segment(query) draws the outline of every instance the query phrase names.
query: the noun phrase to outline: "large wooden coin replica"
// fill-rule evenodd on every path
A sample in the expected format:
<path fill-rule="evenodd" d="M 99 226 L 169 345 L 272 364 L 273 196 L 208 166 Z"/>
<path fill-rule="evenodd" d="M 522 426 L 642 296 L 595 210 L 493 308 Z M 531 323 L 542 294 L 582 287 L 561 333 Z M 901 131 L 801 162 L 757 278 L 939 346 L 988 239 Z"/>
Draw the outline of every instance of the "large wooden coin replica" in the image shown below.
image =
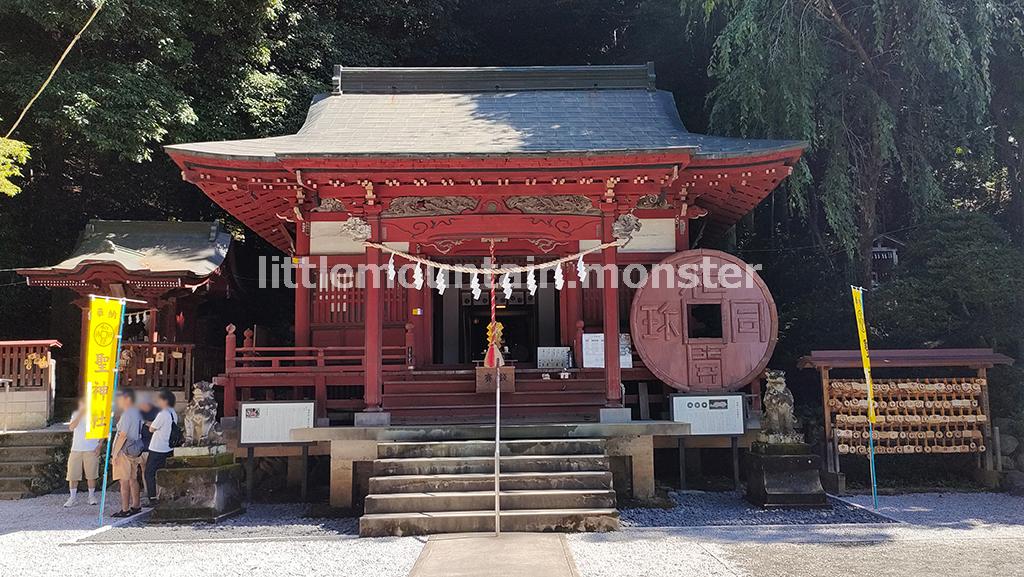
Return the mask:
<path fill-rule="evenodd" d="M 742 388 L 760 375 L 769 361 L 777 340 L 777 311 L 770 293 L 762 279 L 740 259 L 720 251 L 699 249 L 676 253 L 661 262 L 634 296 L 630 318 L 633 343 L 648 369 L 670 386 L 684 392 L 706 392 L 729 391 Z M 666 275 L 675 275 L 672 283 L 666 282 Z M 679 271 L 693 271 L 684 279 Z"/>

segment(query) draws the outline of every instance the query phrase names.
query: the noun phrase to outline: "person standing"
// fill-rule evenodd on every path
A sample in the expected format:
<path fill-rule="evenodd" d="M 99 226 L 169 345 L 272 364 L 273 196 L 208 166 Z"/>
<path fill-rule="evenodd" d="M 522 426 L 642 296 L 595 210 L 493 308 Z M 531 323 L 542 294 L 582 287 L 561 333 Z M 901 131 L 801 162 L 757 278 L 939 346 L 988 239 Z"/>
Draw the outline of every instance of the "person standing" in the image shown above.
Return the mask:
<path fill-rule="evenodd" d="M 145 480 L 149 499 L 152 503 L 156 498 L 156 471 L 164 466 L 168 458 L 173 452 L 171 445 L 172 430 L 178 422 L 178 416 L 174 409 L 176 399 L 171 391 L 161 388 L 156 398 L 156 406 L 160 410 L 153 422 L 149 427 L 153 434 L 149 447 L 149 454 L 145 470 Z"/>
<path fill-rule="evenodd" d="M 152 402 L 152 395 L 148 392 L 143 392 L 137 396 L 136 406 L 142 415 L 143 422 L 142 433 L 142 440 L 145 451 L 142 455 L 142 471 L 144 471 L 148 462 L 149 452 L 149 446 L 153 434 L 149 427 L 155 419 L 159 412 Z M 142 503 L 145 507 L 149 505 L 149 492 L 148 485 L 145 480 L 145 475 L 142 474 Z"/>
<path fill-rule="evenodd" d="M 142 441 L 142 415 L 134 405 L 135 398 L 134 391 L 127 389 L 118 393 L 117 404 L 120 414 L 116 427 L 116 433 L 112 448 L 112 461 L 113 479 L 120 482 L 121 511 L 114 513 L 111 517 L 121 518 L 131 516 L 141 512 L 139 475 L 141 471 L 143 446 Z"/>
<path fill-rule="evenodd" d="M 87 408 L 84 399 L 79 399 L 78 408 L 72 415 L 69 428 L 73 433 L 73 439 L 70 453 L 68 458 L 66 479 L 69 485 L 70 496 L 63 506 L 68 508 L 76 504 L 78 486 L 84 475 L 88 489 L 88 503 L 93 506 L 98 504 L 95 494 L 96 482 L 99 476 L 99 456 L 101 449 L 99 440 L 86 438 L 87 422 Z"/>

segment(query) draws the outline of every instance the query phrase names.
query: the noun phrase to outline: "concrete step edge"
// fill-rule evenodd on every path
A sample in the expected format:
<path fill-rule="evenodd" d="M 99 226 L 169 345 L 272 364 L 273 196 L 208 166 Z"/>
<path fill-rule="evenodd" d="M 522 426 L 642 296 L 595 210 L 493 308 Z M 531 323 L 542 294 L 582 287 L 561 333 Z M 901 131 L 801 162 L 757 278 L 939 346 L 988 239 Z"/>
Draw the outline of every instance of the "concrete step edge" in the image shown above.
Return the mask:
<path fill-rule="evenodd" d="M 489 517 L 494 516 L 494 510 L 478 510 L 474 511 L 451 511 L 416 513 L 391 513 L 367 514 L 362 516 L 360 520 L 381 520 L 415 518 L 448 518 L 471 517 Z M 597 516 L 611 516 L 618 517 L 618 509 L 602 508 L 600 509 L 525 509 L 502 511 L 500 515 L 510 517 L 549 516 L 567 516 L 574 515 Z"/>
<path fill-rule="evenodd" d="M 366 499 L 386 500 L 408 498 L 436 498 L 459 497 L 493 497 L 494 491 L 449 491 L 373 494 L 367 495 Z M 609 489 L 548 489 L 510 490 L 505 489 L 500 492 L 500 496 L 560 496 L 601 494 L 606 495 L 614 495 L 616 491 Z"/>
<path fill-rule="evenodd" d="M 493 479 L 493 473 L 444 473 L 442 474 L 399 475 L 381 476 L 372 476 L 371 479 L 386 479 L 390 481 L 415 480 L 424 480 Z M 539 477 L 553 478 L 567 476 L 573 477 L 586 476 L 602 477 L 611 474 L 610 471 L 549 471 L 527 472 L 501 472 L 501 478 L 516 478 Z"/>
<path fill-rule="evenodd" d="M 493 456 L 472 456 L 438 457 L 388 458 L 378 458 L 373 462 L 387 464 L 401 463 L 406 464 L 415 462 L 436 463 L 442 463 L 489 462 L 494 460 Z M 606 454 L 588 454 L 548 455 L 516 455 L 502 456 L 500 460 L 507 461 L 548 460 L 582 459 L 591 460 L 607 459 Z"/>

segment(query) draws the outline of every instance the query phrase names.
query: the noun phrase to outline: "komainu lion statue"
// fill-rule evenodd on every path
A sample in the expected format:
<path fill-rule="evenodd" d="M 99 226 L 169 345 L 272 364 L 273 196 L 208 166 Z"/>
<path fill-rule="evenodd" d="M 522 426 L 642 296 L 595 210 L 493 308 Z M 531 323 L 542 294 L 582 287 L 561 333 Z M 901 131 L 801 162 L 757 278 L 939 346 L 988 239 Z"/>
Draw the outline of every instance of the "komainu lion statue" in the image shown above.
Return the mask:
<path fill-rule="evenodd" d="M 214 396 L 213 384 L 207 381 L 198 381 L 194 385 L 192 398 L 185 411 L 183 425 L 186 446 L 210 446 L 221 442 L 221 436 L 216 418 L 218 405 Z"/>
<path fill-rule="evenodd" d="M 784 371 L 770 369 L 765 372 L 767 383 L 763 399 L 763 411 L 762 428 L 759 441 L 771 444 L 804 443 L 803 435 L 796 431 L 796 420 L 794 414 L 794 398 L 786 384 Z"/>

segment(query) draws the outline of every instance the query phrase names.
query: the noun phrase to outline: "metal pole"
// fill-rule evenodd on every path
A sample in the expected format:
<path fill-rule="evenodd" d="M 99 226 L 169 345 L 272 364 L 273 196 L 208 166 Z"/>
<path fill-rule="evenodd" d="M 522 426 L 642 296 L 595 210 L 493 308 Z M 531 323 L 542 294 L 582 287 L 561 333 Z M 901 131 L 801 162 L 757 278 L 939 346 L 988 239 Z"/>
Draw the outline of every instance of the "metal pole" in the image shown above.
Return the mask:
<path fill-rule="evenodd" d="M 495 536 L 499 536 L 501 531 L 500 524 L 500 423 L 501 369 L 500 365 L 496 369 L 496 406 L 494 468 L 494 483 L 495 499 L 494 503 L 495 519 Z"/>
<path fill-rule="evenodd" d="M 121 304 L 121 315 L 119 322 L 114 366 L 115 370 L 113 380 L 106 446 L 101 493 L 101 501 L 99 511 L 99 525 L 103 526 L 103 516 L 105 509 L 105 502 L 108 479 L 108 472 L 110 468 L 110 459 L 113 441 L 112 435 L 114 424 L 114 409 L 120 372 L 120 359 L 125 313 L 128 299 L 115 299 L 90 295 L 90 298 L 105 298 L 109 300 L 119 300 Z"/>

